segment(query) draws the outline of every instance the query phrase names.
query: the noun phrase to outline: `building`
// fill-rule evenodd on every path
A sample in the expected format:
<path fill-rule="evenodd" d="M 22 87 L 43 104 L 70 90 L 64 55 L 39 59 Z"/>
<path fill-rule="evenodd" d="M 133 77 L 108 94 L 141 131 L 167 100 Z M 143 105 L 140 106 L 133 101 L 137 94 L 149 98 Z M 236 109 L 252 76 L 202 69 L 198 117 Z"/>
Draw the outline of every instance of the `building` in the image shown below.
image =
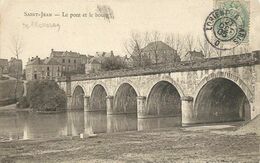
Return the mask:
<path fill-rule="evenodd" d="M 205 57 L 202 52 L 203 51 L 198 52 L 194 50 L 195 51 L 188 51 L 184 57 L 183 56 L 182 61 L 189 61 L 200 60 L 204 58 Z"/>
<path fill-rule="evenodd" d="M 9 75 L 10 76 L 17 78 L 21 78 L 23 73 L 22 61 L 21 59 L 17 59 L 12 57 L 8 63 L 8 67 Z"/>
<path fill-rule="evenodd" d="M 69 74 L 73 74 L 84 73 L 85 68 L 85 64 L 88 62 L 89 58 L 85 55 L 76 52 L 68 51 L 55 51 L 53 48 L 51 51 L 50 58 L 51 58 L 55 59 L 58 63 L 62 65 L 62 69 L 61 70 L 63 75 Z"/>
<path fill-rule="evenodd" d="M 92 57 L 94 58 L 91 58 L 89 62 L 85 64 L 85 73 L 87 74 L 91 73 L 95 73 L 99 71 L 101 71 L 101 64 L 98 58 Z"/>
<path fill-rule="evenodd" d="M 25 73 L 26 71 L 26 80 L 43 80 L 45 79 L 50 80 L 54 80 L 62 76 L 62 71 L 61 73 L 62 67 L 62 65 L 53 58 L 46 57 L 48 58 L 44 59 L 40 59 L 37 55 L 36 57 L 28 60 L 28 64 L 27 62 Z"/>
<path fill-rule="evenodd" d="M 177 51 L 165 43 L 161 41 L 156 41 L 150 43 L 139 51 L 142 53 L 142 56 L 148 58 L 152 65 L 153 64 L 157 64 L 171 62 L 175 62 L 180 61 L 180 58 L 178 54 L 177 56 Z M 133 54 L 138 53 L 134 50 Z M 135 54 L 137 55 L 139 54 Z"/>
<path fill-rule="evenodd" d="M 0 59 L 0 76 L 1 78 L 2 74 L 7 74 L 8 72 L 8 60 L 6 59 Z"/>

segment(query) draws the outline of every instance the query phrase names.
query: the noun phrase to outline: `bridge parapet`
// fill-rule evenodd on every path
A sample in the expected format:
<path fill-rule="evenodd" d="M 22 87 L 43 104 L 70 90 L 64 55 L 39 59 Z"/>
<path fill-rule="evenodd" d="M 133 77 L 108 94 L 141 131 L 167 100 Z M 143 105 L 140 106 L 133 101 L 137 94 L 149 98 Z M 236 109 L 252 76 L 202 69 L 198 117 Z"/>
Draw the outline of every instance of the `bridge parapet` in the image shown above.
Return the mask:
<path fill-rule="evenodd" d="M 181 72 L 189 71 L 204 70 L 214 69 L 227 68 L 233 68 L 245 66 L 249 66 L 253 65 L 260 64 L 260 51 L 254 51 L 251 53 L 249 53 L 237 55 L 226 56 L 210 58 L 206 58 L 198 61 L 183 61 L 175 63 L 167 64 L 162 64 L 147 66 L 149 67 L 135 68 L 123 69 L 110 71 L 106 71 L 90 74 L 86 74 L 74 75 L 69 78 L 68 77 L 64 77 L 58 80 L 58 81 L 62 81 L 62 82 L 70 80 L 75 81 L 87 80 L 102 79 L 119 77 L 134 76 L 149 75 L 162 73 Z"/>

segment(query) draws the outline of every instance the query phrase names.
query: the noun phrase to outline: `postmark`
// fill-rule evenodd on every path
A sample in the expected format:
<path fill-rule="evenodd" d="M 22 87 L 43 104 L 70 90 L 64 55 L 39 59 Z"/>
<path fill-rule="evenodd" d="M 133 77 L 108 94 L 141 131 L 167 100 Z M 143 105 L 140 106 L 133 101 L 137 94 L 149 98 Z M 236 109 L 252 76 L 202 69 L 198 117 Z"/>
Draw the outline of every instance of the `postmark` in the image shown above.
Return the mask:
<path fill-rule="evenodd" d="M 209 14 L 205 21 L 204 26 L 204 34 L 207 41 L 215 48 L 221 50 L 229 50 L 234 48 L 241 44 L 245 39 L 247 35 L 248 31 L 246 29 L 245 22 L 244 24 L 244 19 L 241 15 L 240 12 L 234 9 L 216 9 Z"/>

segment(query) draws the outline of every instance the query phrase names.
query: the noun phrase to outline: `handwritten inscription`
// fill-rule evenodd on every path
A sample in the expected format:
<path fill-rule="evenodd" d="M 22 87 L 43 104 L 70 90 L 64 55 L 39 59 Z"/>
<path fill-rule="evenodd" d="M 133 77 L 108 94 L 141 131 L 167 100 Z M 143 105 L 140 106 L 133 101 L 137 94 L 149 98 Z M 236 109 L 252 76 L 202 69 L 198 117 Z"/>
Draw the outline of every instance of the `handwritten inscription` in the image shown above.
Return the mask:
<path fill-rule="evenodd" d="M 23 27 L 27 29 L 34 28 L 52 28 L 56 30 L 56 31 L 60 31 L 61 25 L 57 23 L 47 23 L 35 21 L 30 22 L 32 23 L 22 23 Z"/>

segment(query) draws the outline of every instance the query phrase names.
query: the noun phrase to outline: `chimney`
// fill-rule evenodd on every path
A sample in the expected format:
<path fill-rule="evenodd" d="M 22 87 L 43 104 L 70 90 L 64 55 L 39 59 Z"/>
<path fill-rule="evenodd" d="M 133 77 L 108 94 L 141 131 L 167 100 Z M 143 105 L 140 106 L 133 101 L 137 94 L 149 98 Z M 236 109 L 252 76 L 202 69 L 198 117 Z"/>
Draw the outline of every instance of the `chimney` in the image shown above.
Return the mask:
<path fill-rule="evenodd" d="M 51 51 L 52 52 L 55 50 L 52 48 Z"/>

